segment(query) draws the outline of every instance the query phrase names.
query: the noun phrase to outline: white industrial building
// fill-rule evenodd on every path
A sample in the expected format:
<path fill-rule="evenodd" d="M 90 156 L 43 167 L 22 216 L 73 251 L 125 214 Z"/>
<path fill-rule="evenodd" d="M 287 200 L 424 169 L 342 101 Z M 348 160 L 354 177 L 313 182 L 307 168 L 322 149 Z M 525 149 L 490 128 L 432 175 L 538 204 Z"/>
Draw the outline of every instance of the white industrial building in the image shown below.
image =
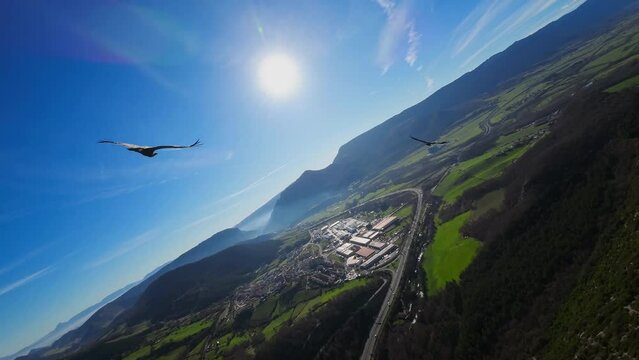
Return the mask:
<path fill-rule="evenodd" d="M 383 219 L 376 224 L 373 228 L 373 230 L 378 231 L 384 231 L 394 224 L 399 219 L 395 216 L 388 216 Z"/>
<path fill-rule="evenodd" d="M 369 239 L 357 236 L 353 236 L 349 241 L 358 245 L 364 246 L 368 245 L 368 244 L 371 240 Z"/>
<path fill-rule="evenodd" d="M 377 262 L 381 259 L 386 255 L 392 253 L 390 252 L 396 248 L 395 244 L 390 244 L 375 254 L 367 260 L 360 266 L 365 269 L 371 266 Z"/>
<path fill-rule="evenodd" d="M 348 243 L 344 243 L 336 249 L 336 252 L 340 255 L 347 257 L 353 254 L 353 250 L 351 248 L 352 245 Z"/>

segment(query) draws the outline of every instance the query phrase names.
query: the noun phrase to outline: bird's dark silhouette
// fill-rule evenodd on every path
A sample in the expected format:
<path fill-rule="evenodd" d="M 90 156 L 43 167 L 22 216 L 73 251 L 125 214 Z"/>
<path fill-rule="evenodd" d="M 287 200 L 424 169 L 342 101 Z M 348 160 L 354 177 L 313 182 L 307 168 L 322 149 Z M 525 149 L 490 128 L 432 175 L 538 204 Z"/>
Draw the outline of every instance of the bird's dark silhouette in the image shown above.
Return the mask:
<path fill-rule="evenodd" d="M 426 144 L 426 146 L 439 145 L 448 143 L 448 141 L 430 141 L 424 140 L 411 136 L 410 137 L 410 138 L 419 142 Z"/>
<path fill-rule="evenodd" d="M 107 140 L 102 140 L 97 143 L 118 145 L 126 148 L 127 150 L 135 152 L 148 157 L 153 157 L 157 155 L 156 151 L 163 149 L 179 149 L 190 148 L 202 145 L 198 139 L 194 144 L 188 145 L 170 145 L 148 146 L 144 146 L 126 143 Z"/>

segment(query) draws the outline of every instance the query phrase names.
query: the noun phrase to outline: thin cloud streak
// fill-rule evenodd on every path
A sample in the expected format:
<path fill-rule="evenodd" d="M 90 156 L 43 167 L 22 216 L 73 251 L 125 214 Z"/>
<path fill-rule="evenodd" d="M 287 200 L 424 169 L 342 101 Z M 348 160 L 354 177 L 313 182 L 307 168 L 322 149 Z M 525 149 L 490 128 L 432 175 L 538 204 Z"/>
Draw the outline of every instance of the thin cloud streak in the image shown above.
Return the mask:
<path fill-rule="evenodd" d="M 467 27 L 468 27 L 471 22 L 470 28 L 457 43 L 453 52 L 453 58 L 465 50 L 484 29 L 488 25 L 495 19 L 497 15 L 503 11 L 509 4 L 511 0 L 493 0 L 484 12 L 482 6 L 475 8 L 459 25 L 455 32 L 456 33 Z M 478 17 L 475 21 L 474 19 Z"/>
<path fill-rule="evenodd" d="M 186 225 L 180 228 L 173 233 L 186 230 L 206 222 L 215 218 L 218 218 L 220 214 L 221 214 L 228 211 L 229 210 L 237 207 L 240 206 L 240 203 L 236 203 L 230 206 L 226 206 L 221 210 L 205 216 Z"/>
<path fill-rule="evenodd" d="M 214 202 L 213 205 L 219 204 L 225 202 L 245 193 L 257 187 L 267 179 L 286 167 L 289 163 L 288 162 L 270 171 L 265 175 L 238 191 L 228 195 Z M 180 228 L 179 231 L 185 230 L 201 224 L 207 221 L 217 217 L 222 213 L 228 210 L 236 207 L 240 205 L 239 202 L 229 206 L 225 206 L 224 209 L 205 216 L 186 225 Z"/>
<path fill-rule="evenodd" d="M 26 262 L 28 260 L 32 258 L 53 245 L 55 243 L 53 242 L 44 245 L 28 253 L 24 256 L 5 266 L 0 269 L 0 275 L 10 271 Z"/>
<path fill-rule="evenodd" d="M 501 34 L 507 33 L 517 26 L 525 21 L 530 19 L 534 17 L 542 12 L 555 3 L 558 0 L 543 0 L 545 1 L 532 2 L 523 7 L 517 12 L 516 12 L 499 25 L 494 31 Z"/>
<path fill-rule="evenodd" d="M 122 256 L 143 245 L 151 240 L 155 238 L 157 231 L 154 229 L 145 232 L 121 244 L 116 248 L 109 253 L 89 263 L 85 267 L 85 269 L 91 269 L 96 268 L 114 260 Z"/>
<path fill-rule="evenodd" d="M 471 55 L 462 63 L 461 68 L 465 68 L 471 64 L 477 57 L 484 53 L 496 42 L 501 39 L 507 34 L 511 33 L 516 27 L 521 25 L 525 21 L 531 19 L 545 11 L 558 0 L 546 0 L 544 1 L 534 2 L 522 7 L 495 27 L 492 39 L 485 44 Z M 586 0 L 576 0 L 552 13 L 530 31 L 529 35 L 552 21 L 552 19 L 557 19 L 582 4 Z"/>
<path fill-rule="evenodd" d="M 250 184 L 244 188 L 234 193 L 230 194 L 219 200 L 215 202 L 217 203 L 227 201 L 249 191 L 253 189 L 258 186 L 267 179 L 278 172 L 282 169 L 286 167 L 289 163 L 288 162 L 272 170 L 265 175 L 259 179 Z"/>
<path fill-rule="evenodd" d="M 0 296 L 4 295 L 23 286 L 24 286 L 33 281 L 45 275 L 53 269 L 53 266 L 49 266 L 29 275 L 22 278 L 1 288 L 0 289 Z"/>

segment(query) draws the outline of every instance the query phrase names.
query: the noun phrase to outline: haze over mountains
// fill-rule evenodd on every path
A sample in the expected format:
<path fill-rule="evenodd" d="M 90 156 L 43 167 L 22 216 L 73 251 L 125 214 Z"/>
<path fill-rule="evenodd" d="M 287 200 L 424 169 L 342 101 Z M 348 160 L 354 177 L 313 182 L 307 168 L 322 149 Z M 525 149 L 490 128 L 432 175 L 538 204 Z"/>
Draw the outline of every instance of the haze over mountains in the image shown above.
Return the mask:
<path fill-rule="evenodd" d="M 589 0 L 577 9 L 526 38 L 515 43 L 504 51 L 493 56 L 474 70 L 445 86 L 421 102 L 350 141 L 341 147 L 333 163 L 323 170 L 307 171 L 281 193 L 274 207 L 267 229 L 273 231 L 288 227 L 326 204 L 336 201 L 349 184 L 358 179 L 364 179 L 386 167 L 414 150 L 416 145 L 405 140 L 409 134 L 424 134 L 434 139 L 452 124 L 462 120 L 460 116 L 483 104 L 472 101 L 487 93 L 494 93 L 515 77 L 577 40 L 591 35 L 609 24 L 612 18 L 621 14 L 636 2 L 631 0 L 610 1 L 602 0 Z"/>
<path fill-rule="evenodd" d="M 133 306 L 149 285 L 164 274 L 185 265 L 199 261 L 235 244 L 248 239 L 252 236 L 252 232 L 245 232 L 235 228 L 230 228 L 217 233 L 180 256 L 173 261 L 159 269 L 134 286 L 125 288 L 117 293 L 121 294 L 114 300 L 110 296 L 111 301 L 95 310 L 90 317 L 77 328 L 67 332 L 53 343 L 54 347 L 69 347 L 77 346 L 94 341 L 104 334 L 105 329 L 110 325 L 115 318 Z M 28 347 L 34 349 L 37 345 Z"/>
<path fill-rule="evenodd" d="M 323 170 L 306 172 L 277 196 L 241 222 L 237 227 L 219 232 L 182 255 L 134 287 L 123 289 L 96 306 L 102 307 L 97 311 L 92 307 L 72 319 L 75 324 L 93 313 L 83 325 L 63 336 L 53 344 L 53 348 L 81 349 L 100 339 L 113 326 L 123 321 L 158 320 L 183 315 L 219 298 L 224 291 L 232 288 L 240 281 L 241 275 L 277 256 L 276 245 L 257 235 L 282 230 L 346 197 L 350 184 L 370 177 L 415 150 L 415 144 L 406 141 L 408 134 L 428 134 L 429 138 L 436 138 L 453 125 L 463 120 L 463 116 L 484 105 L 481 100 L 486 94 L 494 93 L 577 40 L 591 35 L 609 25 L 611 20 L 637 5 L 638 1 L 630 0 L 616 1 L 590 0 L 576 10 L 491 58 L 476 69 L 443 88 L 422 102 L 408 109 L 350 141 L 341 147 L 333 163 Z M 245 252 L 248 248 L 232 246 L 251 239 L 261 244 L 256 248 L 250 248 L 248 252 L 252 259 L 242 268 L 224 278 L 214 276 L 232 265 L 221 260 L 237 259 L 237 252 Z M 206 287 L 222 289 L 220 293 L 200 293 L 193 290 L 208 280 Z M 43 357 L 44 351 L 32 352 L 33 358 Z M 47 345 L 43 339 L 33 346 Z M 180 297 L 185 292 L 193 297 Z M 74 324 L 68 324 L 65 329 L 71 328 Z"/>
<path fill-rule="evenodd" d="M 98 303 L 91 306 L 64 322 L 60 323 L 50 332 L 32 344 L 9 356 L 1 357 L 0 360 L 10 360 L 20 356 L 28 354 L 32 349 L 36 349 L 48 346 L 67 333 L 81 326 L 97 311 L 119 297 L 137 284 L 138 283 L 132 283 L 110 294 Z"/>

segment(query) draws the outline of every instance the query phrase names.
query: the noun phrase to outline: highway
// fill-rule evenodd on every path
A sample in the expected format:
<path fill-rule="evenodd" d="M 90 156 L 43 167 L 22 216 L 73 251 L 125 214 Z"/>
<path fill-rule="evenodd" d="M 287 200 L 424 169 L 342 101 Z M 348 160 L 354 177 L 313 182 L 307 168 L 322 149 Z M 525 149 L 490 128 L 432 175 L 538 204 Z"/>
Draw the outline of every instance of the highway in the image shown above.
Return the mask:
<path fill-rule="evenodd" d="M 415 213 L 408 236 L 398 257 L 399 261 L 398 267 L 393 273 L 389 288 L 379 313 L 370 333 L 363 353 L 361 359 L 370 359 L 375 345 L 375 341 L 382 326 L 377 324 L 382 324 L 386 321 L 390 307 L 388 305 L 389 301 L 394 301 L 404 270 L 408 252 L 423 215 L 424 208 L 423 199 L 423 191 L 418 188 L 409 188 L 400 190 L 377 197 L 360 204 L 331 217 L 321 221 L 309 227 L 313 228 L 342 216 L 356 209 L 378 200 L 404 193 L 410 192 L 417 196 L 417 204 Z M 210 343 L 212 340 L 212 335 L 217 333 L 218 322 L 215 326 L 209 333 L 200 353 L 200 359 L 204 359 L 208 348 L 216 345 Z M 384 284 L 369 298 L 366 304 L 380 291 L 382 290 L 387 280 L 384 280 Z M 318 244 L 312 244 L 317 246 L 322 254 L 322 247 Z"/>
<path fill-rule="evenodd" d="M 423 193 L 421 189 L 406 189 L 402 191 L 410 191 L 416 194 L 418 198 L 417 208 L 406 240 L 399 256 L 399 262 L 398 267 L 393 274 L 392 279 L 385 298 L 377 317 L 371 329 L 363 351 L 360 360 L 368 360 L 372 358 L 378 337 L 387 319 L 393 304 L 396 300 L 398 293 L 398 289 L 403 276 L 406 263 L 408 259 L 408 254 L 414 238 L 424 215 L 424 210 L 428 207 L 423 202 Z"/>

